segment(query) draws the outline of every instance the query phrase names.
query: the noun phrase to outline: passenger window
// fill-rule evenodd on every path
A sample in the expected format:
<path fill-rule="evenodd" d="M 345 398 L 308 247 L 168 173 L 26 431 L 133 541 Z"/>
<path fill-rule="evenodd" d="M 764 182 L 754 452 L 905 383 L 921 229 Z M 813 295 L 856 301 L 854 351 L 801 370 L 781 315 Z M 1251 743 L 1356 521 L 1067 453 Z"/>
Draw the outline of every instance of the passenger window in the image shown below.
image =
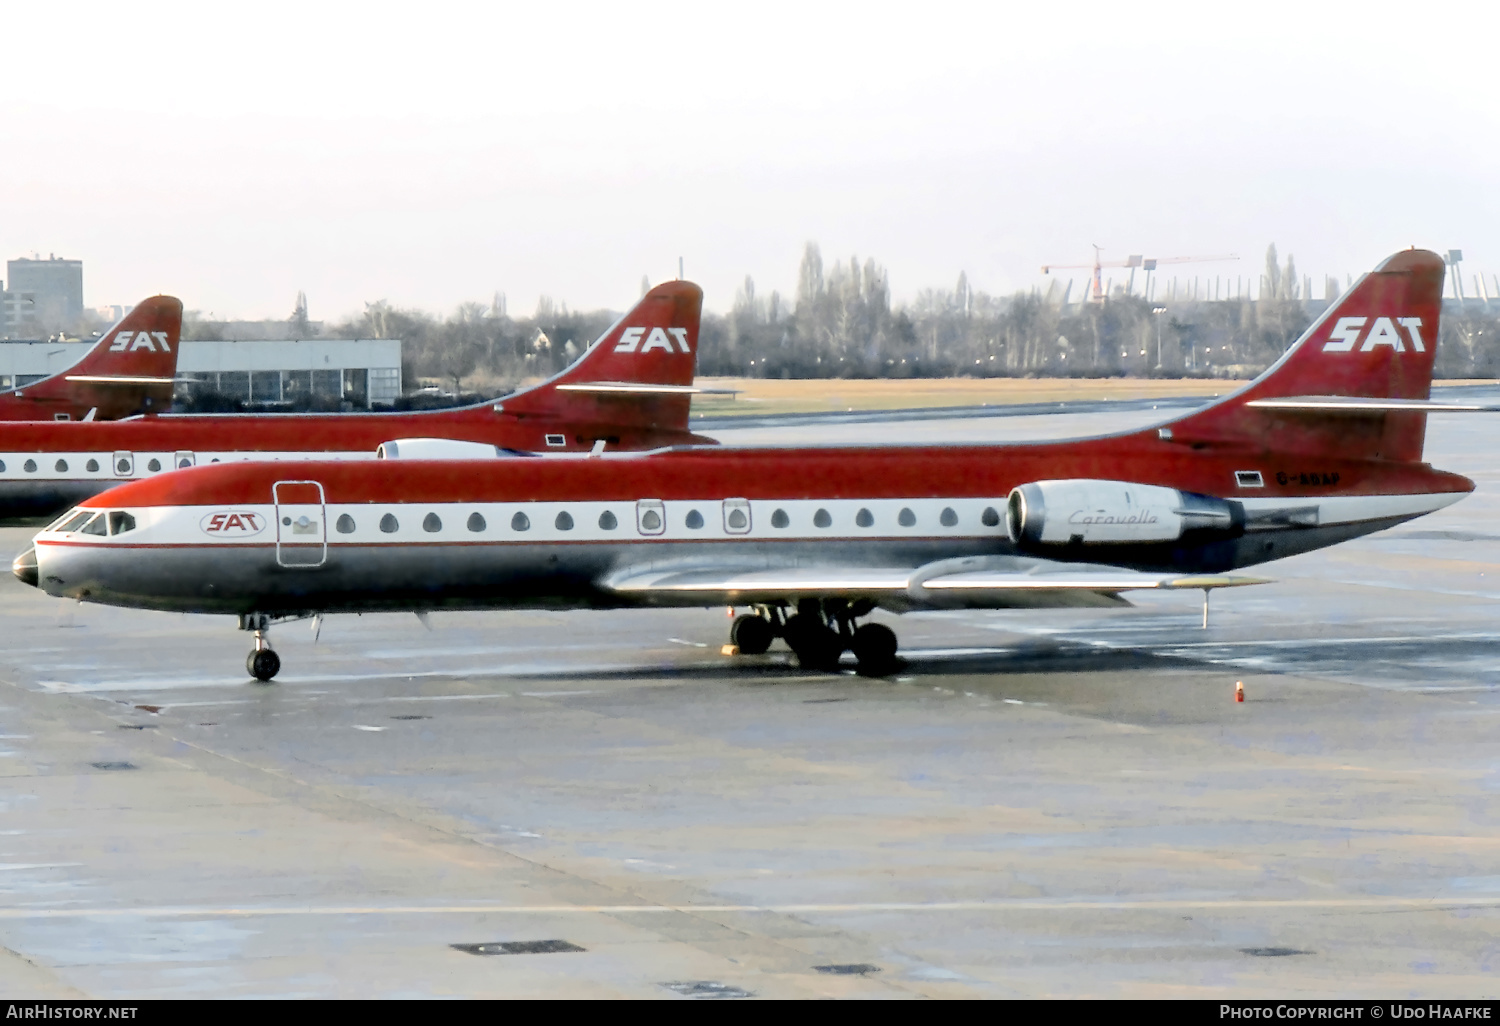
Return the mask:
<path fill-rule="evenodd" d="M 107 519 L 105 515 L 101 513 L 96 515 L 83 527 L 79 533 L 90 535 L 103 536 L 107 535 Z"/>
<path fill-rule="evenodd" d="M 617 517 L 611 511 L 605 510 L 600 516 L 598 522 L 600 529 L 607 531 L 612 531 L 616 529 L 618 525 Z"/>
<path fill-rule="evenodd" d="M 351 516 L 347 514 L 343 514 L 338 517 L 335 527 L 338 533 L 345 534 L 350 534 L 354 532 L 356 528 L 355 522 Z"/>
<path fill-rule="evenodd" d="M 511 529 L 519 532 L 528 530 L 530 526 L 528 517 L 522 512 L 517 511 L 514 515 L 511 522 Z"/>
<path fill-rule="evenodd" d="M 867 508 L 861 508 L 858 512 L 855 519 L 858 527 L 865 528 L 873 527 L 874 519 L 872 514 Z"/>
<path fill-rule="evenodd" d="M 379 528 L 381 532 L 389 534 L 397 532 L 399 528 L 399 524 L 397 518 L 392 514 L 388 513 L 383 515 L 379 523 Z"/>
<path fill-rule="evenodd" d="M 136 528 L 136 521 L 132 514 L 122 511 L 113 511 L 108 514 L 109 532 L 111 536 L 123 534 Z"/>
<path fill-rule="evenodd" d="M 159 460 L 153 457 L 148 463 L 147 467 L 148 471 L 153 473 L 161 471 L 162 466 Z"/>
<path fill-rule="evenodd" d="M 685 519 L 685 526 L 689 529 L 696 530 L 701 529 L 704 525 L 704 519 L 699 511 L 695 510 L 690 510 Z"/>
<path fill-rule="evenodd" d="M 815 514 L 813 522 L 816 527 L 821 528 L 827 528 L 831 526 L 832 520 L 831 516 L 826 509 L 819 509 Z"/>
<path fill-rule="evenodd" d="M 749 522 L 744 510 L 740 509 L 732 509 L 729 514 L 726 523 L 730 530 L 739 531 L 743 531 L 748 528 Z"/>
<path fill-rule="evenodd" d="M 472 513 L 467 520 L 466 527 L 471 532 L 477 533 L 485 531 L 487 526 L 485 519 L 478 511 Z"/>
<path fill-rule="evenodd" d="M 573 519 L 569 513 L 563 511 L 558 513 L 555 519 L 555 529 L 562 531 L 567 531 L 573 529 L 574 525 Z"/>
<path fill-rule="evenodd" d="M 771 524 L 773 528 L 784 529 L 789 526 L 789 515 L 782 509 L 778 509 L 774 511 L 771 520 Z"/>
<path fill-rule="evenodd" d="M 945 507 L 940 515 L 940 523 L 946 527 L 952 527 L 957 525 L 958 521 L 958 517 L 955 511 L 950 507 Z"/>
<path fill-rule="evenodd" d="M 37 465 L 35 461 L 31 459 L 29 459 L 24 462 L 23 469 L 28 473 L 35 473 L 37 469 Z"/>
<path fill-rule="evenodd" d="M 87 472 L 92 473 L 97 473 L 100 469 L 100 463 L 95 459 L 90 459 L 87 461 L 86 468 Z M 0 471 L 3 471 L 3 465 L 0 465 Z"/>
<path fill-rule="evenodd" d="M 997 510 L 993 507 L 986 507 L 982 514 L 981 519 L 982 524 L 987 527 L 995 527 L 999 525 L 1000 521 L 1000 517 Z"/>
<path fill-rule="evenodd" d="M 0 473 L 4 473 L 6 470 L 6 466 L 3 460 L 0 460 Z"/>
<path fill-rule="evenodd" d="M 660 516 L 656 510 L 647 510 L 642 517 L 641 525 L 644 530 L 649 531 L 657 531 L 661 529 L 662 525 L 662 521 Z"/>
<path fill-rule="evenodd" d="M 424 531 L 431 533 L 435 533 L 442 530 L 442 521 L 436 513 L 429 512 L 425 517 L 422 524 Z"/>
<path fill-rule="evenodd" d="M 898 515 L 898 524 L 903 527 L 912 527 L 916 525 L 916 517 L 913 511 L 909 508 L 902 508 Z"/>
<path fill-rule="evenodd" d="M 59 473 L 66 473 L 69 469 L 69 465 L 65 459 L 58 459 L 55 464 L 55 471 Z"/>

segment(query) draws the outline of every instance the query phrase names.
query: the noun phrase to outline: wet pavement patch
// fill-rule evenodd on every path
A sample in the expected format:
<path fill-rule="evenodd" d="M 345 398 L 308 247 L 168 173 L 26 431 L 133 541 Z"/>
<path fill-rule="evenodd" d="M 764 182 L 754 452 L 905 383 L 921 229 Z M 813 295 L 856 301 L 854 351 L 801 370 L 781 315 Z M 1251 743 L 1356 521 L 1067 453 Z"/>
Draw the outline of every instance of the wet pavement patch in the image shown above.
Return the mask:
<path fill-rule="evenodd" d="M 135 730 L 156 729 L 156 724 L 119 724 L 118 729 Z"/>
<path fill-rule="evenodd" d="M 114 770 L 134 770 L 138 768 L 135 764 L 122 761 L 99 761 L 89 764 L 96 769 L 109 771 Z"/>
<path fill-rule="evenodd" d="M 838 698 L 830 698 L 812 699 L 804 700 L 803 704 L 825 704 L 849 701 L 847 697 L 840 697 Z"/>
<path fill-rule="evenodd" d="M 135 709 L 154 714 L 159 714 L 162 708 L 162 706 L 139 704 L 134 706 Z"/>
<path fill-rule="evenodd" d="M 451 944 L 452 948 L 469 954 L 482 955 L 531 954 L 581 952 L 587 949 L 561 939 L 545 939 L 547 940 L 495 942 L 472 944 Z"/>
<path fill-rule="evenodd" d="M 1316 954 L 1313 951 L 1282 947 L 1241 948 L 1241 953 L 1257 957 L 1279 957 Z"/>
<path fill-rule="evenodd" d="M 402 715 L 393 715 L 388 718 L 395 720 L 404 721 L 425 720 L 433 718 L 429 715 L 417 714 L 404 714 Z"/>
<path fill-rule="evenodd" d="M 660 984 L 665 988 L 687 997 L 697 999 L 735 999 L 753 997 L 753 993 L 742 988 L 716 981 L 674 981 Z"/>
<path fill-rule="evenodd" d="M 851 964 L 836 964 L 816 965 L 811 968 L 820 973 L 834 975 L 865 975 L 882 971 L 879 966 L 867 963 L 855 963 Z"/>

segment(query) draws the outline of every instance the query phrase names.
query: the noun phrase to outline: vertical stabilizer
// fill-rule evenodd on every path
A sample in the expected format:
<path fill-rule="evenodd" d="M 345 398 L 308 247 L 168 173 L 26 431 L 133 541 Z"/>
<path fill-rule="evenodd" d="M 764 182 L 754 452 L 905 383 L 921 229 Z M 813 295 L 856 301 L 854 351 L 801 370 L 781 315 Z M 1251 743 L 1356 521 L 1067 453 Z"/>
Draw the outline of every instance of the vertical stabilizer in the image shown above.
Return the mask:
<path fill-rule="evenodd" d="M 686 433 L 696 362 L 702 301 L 702 289 L 688 281 L 671 281 L 651 289 L 634 308 L 606 331 L 580 358 L 554 378 L 502 400 L 499 405 L 507 414 L 576 423 L 603 424 Z"/>
<path fill-rule="evenodd" d="M 1253 405 L 1256 401 L 1338 396 L 1374 400 L 1428 400 L 1438 339 L 1445 264 L 1435 252 L 1414 249 L 1398 253 L 1361 278 L 1310 327 L 1275 365 L 1246 387 L 1204 409 L 1164 426 L 1172 440 L 1184 443 L 1233 444 L 1281 451 L 1417 462 L 1422 459 L 1426 413 L 1395 409 L 1335 410 L 1310 408 L 1266 408 Z"/>
<path fill-rule="evenodd" d="M 17 420 L 85 419 L 110 420 L 145 412 L 163 412 L 170 408 L 177 365 L 183 306 L 179 299 L 167 295 L 147 298 L 101 336 L 99 341 L 78 363 L 61 373 L 0 395 L 0 419 Z"/>

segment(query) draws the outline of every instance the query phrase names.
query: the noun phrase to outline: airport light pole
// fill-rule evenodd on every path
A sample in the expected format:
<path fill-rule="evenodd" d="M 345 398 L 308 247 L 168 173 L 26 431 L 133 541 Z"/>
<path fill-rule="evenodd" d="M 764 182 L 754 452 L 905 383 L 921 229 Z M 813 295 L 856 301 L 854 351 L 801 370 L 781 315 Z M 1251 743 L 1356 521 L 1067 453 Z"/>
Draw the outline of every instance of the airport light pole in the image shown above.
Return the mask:
<path fill-rule="evenodd" d="M 1157 371 L 1162 369 L 1162 351 L 1161 322 L 1160 317 L 1166 310 L 1166 306 L 1154 306 L 1151 311 L 1156 321 L 1158 341 L 1158 354 L 1156 367 Z"/>

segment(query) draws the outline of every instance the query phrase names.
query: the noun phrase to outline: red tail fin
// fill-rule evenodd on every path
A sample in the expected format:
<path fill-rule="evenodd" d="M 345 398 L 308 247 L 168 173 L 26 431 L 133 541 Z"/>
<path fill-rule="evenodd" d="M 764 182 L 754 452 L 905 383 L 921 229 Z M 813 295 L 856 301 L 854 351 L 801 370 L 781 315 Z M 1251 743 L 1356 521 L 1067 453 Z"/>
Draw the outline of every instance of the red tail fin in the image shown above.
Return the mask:
<path fill-rule="evenodd" d="M 1167 426 L 1174 441 L 1245 444 L 1283 451 L 1420 462 L 1425 434 L 1425 412 L 1372 408 L 1343 410 L 1317 409 L 1318 403 L 1282 402 L 1279 409 L 1256 406 L 1259 401 L 1335 396 L 1382 400 L 1427 400 L 1438 339 L 1445 265 L 1436 253 L 1413 249 L 1396 254 L 1364 276 L 1314 323 L 1277 363 L 1243 390 Z"/>
<path fill-rule="evenodd" d="M 162 412 L 170 407 L 177 364 L 183 305 L 177 298 L 157 295 L 143 301 L 109 330 L 83 359 L 68 370 L 7 394 L 9 401 L 0 406 L 0 417 L 7 419 L 50 419 L 66 414 L 66 419 L 83 419 L 92 409 L 96 420 L 116 419 L 147 411 Z"/>
<path fill-rule="evenodd" d="M 686 432 L 696 361 L 702 301 L 702 289 L 689 281 L 669 281 L 650 290 L 634 308 L 611 327 L 578 360 L 554 378 L 500 401 L 505 413 L 585 423 L 615 424 L 628 427 Z"/>

